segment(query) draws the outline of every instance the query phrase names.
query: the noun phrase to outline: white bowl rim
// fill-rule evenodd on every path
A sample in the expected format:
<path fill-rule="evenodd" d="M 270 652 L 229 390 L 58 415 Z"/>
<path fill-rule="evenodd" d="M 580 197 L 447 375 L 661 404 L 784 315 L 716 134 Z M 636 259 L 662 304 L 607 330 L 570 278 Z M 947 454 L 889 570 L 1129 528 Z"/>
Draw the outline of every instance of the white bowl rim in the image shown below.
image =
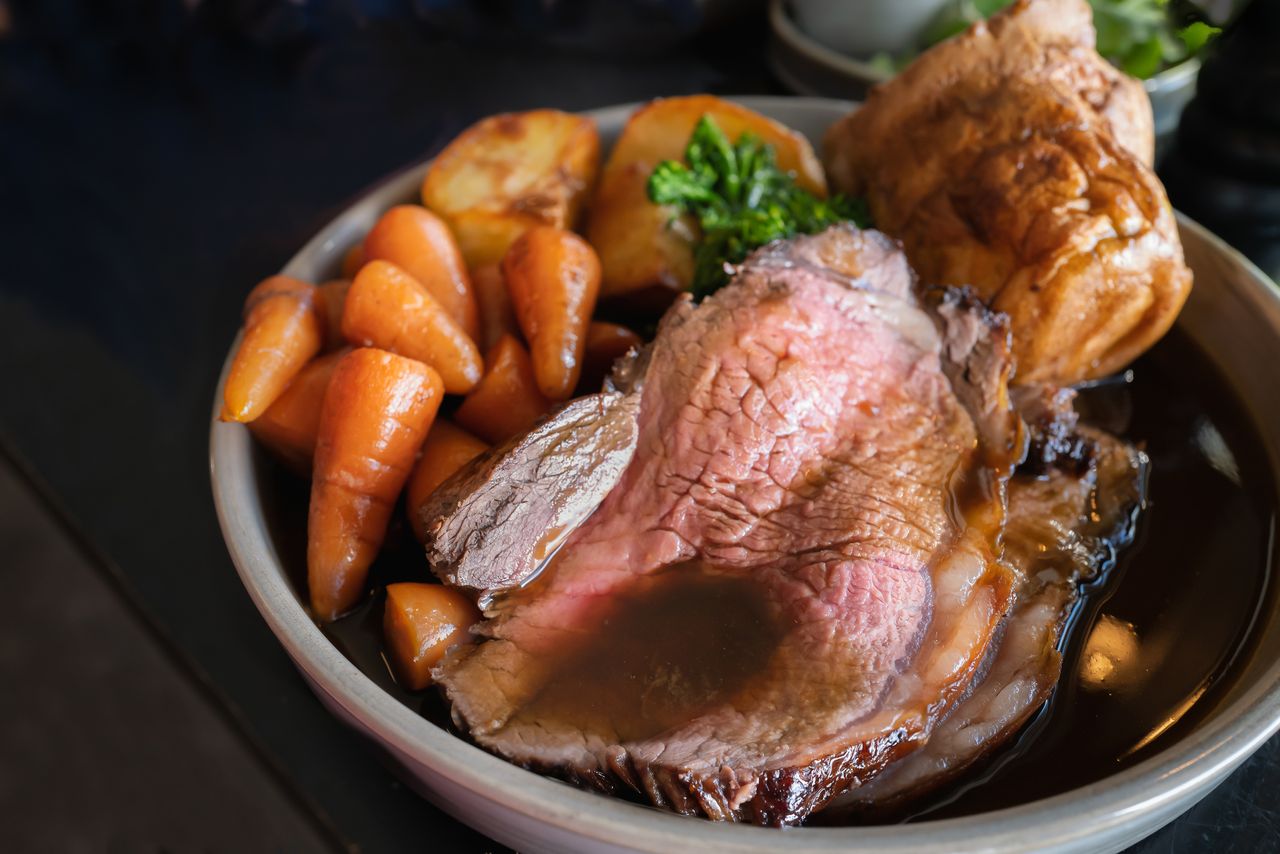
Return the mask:
<path fill-rule="evenodd" d="M 295 664 L 349 716 L 398 752 L 426 766 L 456 786 L 532 820 L 564 827 L 587 839 L 646 850 L 683 850 L 697 845 L 717 850 L 768 851 L 782 847 L 819 851 L 957 850 L 963 842 L 980 844 L 985 851 L 1032 846 L 1040 850 L 1073 847 L 1110 830 L 1118 837 L 1134 817 L 1173 808 L 1192 791 L 1206 792 L 1280 728 L 1280 661 L 1273 662 L 1249 689 L 1222 708 L 1215 717 L 1150 758 L 1095 783 L 1047 798 L 982 814 L 898 825 L 794 828 L 783 830 L 696 820 L 584 791 L 509 763 L 440 728 L 381 689 L 334 646 L 309 617 L 280 564 L 255 558 L 245 537 L 252 526 L 248 511 L 232 499 L 233 481 L 245 473 L 235 471 L 233 432 L 244 426 L 218 422 L 222 387 L 234 348 L 233 342 L 216 389 L 210 437 L 210 476 L 217 516 L 232 560 L 252 600 Z M 1179 226 L 1196 234 L 1260 285 L 1244 293 L 1257 310 L 1280 319 L 1280 292 L 1252 262 L 1199 224 L 1178 213 Z M 290 261 L 286 269 L 334 239 L 353 206 L 425 167 L 428 157 L 374 184 L 316 234 Z M 853 102 L 816 97 L 774 96 L 724 96 L 764 113 L 770 108 L 848 111 Z M 634 110 L 637 102 L 583 112 L 597 119 Z M 275 555 L 271 541 L 258 544 L 267 555 Z"/>

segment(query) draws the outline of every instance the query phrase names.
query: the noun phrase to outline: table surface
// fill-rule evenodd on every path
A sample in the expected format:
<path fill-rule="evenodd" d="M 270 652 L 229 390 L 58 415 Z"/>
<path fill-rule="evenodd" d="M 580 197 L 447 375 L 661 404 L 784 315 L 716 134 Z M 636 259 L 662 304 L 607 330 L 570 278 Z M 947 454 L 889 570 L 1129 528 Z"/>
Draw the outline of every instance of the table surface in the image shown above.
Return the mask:
<path fill-rule="evenodd" d="M 495 112 L 542 106 L 583 109 L 667 94 L 781 92 L 763 62 L 764 31 L 753 19 L 649 56 L 598 56 L 493 39 L 476 42 L 441 37 L 412 19 L 362 18 L 345 6 L 331 15 L 225 17 L 208 3 L 196 14 L 122 2 L 120 18 L 91 14 L 70 3 L 47 3 L 0 29 L 0 311 L 5 333 L 0 342 L 0 447 L 0 581 L 19 594 L 0 635 L 0 850 L 415 850 L 488 851 L 499 846 L 434 809 L 400 784 L 365 742 L 331 718 L 309 692 L 245 596 L 221 541 L 208 488 L 207 437 L 213 388 L 247 288 L 280 267 L 304 240 L 378 178 L 435 150 L 476 118 Z M 1139 851 L 1280 850 L 1280 741 L 1274 740 L 1203 803 L 1134 849 Z"/>

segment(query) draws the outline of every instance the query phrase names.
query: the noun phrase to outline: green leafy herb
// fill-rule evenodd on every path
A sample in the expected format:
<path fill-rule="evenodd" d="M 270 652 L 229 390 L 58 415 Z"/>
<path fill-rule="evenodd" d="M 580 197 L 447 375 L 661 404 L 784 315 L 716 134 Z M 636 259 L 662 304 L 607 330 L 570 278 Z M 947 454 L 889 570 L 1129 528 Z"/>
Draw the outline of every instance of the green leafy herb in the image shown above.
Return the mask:
<path fill-rule="evenodd" d="M 777 239 L 788 238 L 801 233 L 815 233 L 837 222 L 850 220 L 863 227 L 870 223 L 864 200 L 837 196 L 821 199 L 797 186 L 793 175 L 782 171 L 777 165 L 773 147 L 747 132 L 733 145 L 709 116 L 701 117 L 687 145 L 683 162 L 670 160 L 658 164 L 648 181 L 648 196 L 654 203 L 673 206 L 697 219 L 702 234 L 695 251 L 695 268 L 691 290 L 698 299 L 714 291 L 729 281 L 724 265 L 740 263 L 753 249 Z"/>
<path fill-rule="evenodd" d="M 1194 55 L 1200 51 L 1208 42 L 1212 38 L 1221 33 L 1221 28 L 1210 25 L 1202 21 L 1195 21 L 1177 31 L 1177 35 L 1182 41 L 1189 54 Z"/>
<path fill-rule="evenodd" d="M 1191 13 L 1171 14 L 1168 0 L 1088 0 L 1092 8 L 1098 53 L 1132 76 L 1145 79 L 1198 53 L 1220 29 L 1201 21 L 1194 21 L 1182 28 L 1176 27 L 1175 18 L 1185 19 Z M 921 44 L 930 46 L 960 33 L 973 23 L 987 18 L 1011 4 L 1012 0 L 951 0 L 921 35 Z"/>
<path fill-rule="evenodd" d="M 1144 79 L 1153 75 L 1164 67 L 1186 59 L 1188 55 L 1185 45 L 1178 40 L 1166 8 L 1167 0 L 1090 0 L 1094 15 L 1094 23 L 1097 34 L 1097 50 L 1103 56 L 1130 75 Z"/>

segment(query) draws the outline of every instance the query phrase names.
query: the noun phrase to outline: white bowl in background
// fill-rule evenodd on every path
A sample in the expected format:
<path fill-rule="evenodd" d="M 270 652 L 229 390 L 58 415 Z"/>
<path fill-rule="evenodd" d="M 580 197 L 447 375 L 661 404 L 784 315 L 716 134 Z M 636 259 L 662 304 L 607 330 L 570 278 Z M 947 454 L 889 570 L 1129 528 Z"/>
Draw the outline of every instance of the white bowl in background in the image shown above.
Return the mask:
<path fill-rule="evenodd" d="M 898 53 L 914 47 L 921 32 L 940 12 L 949 0 L 791 0 L 791 9 L 801 29 L 811 37 L 836 51 L 858 57 L 866 57 L 882 51 Z"/>

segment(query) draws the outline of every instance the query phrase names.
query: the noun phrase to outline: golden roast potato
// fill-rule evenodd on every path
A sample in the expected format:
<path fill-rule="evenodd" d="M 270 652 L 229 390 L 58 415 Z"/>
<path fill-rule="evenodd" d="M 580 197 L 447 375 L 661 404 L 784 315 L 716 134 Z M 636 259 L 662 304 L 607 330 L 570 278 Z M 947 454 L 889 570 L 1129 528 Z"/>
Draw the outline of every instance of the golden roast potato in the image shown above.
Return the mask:
<path fill-rule="evenodd" d="M 647 181 L 654 167 L 663 160 L 682 158 L 689 138 L 702 115 L 710 115 L 731 142 L 748 131 L 774 147 L 779 167 L 795 174 L 798 185 L 818 195 L 826 196 L 826 184 L 820 163 L 805 137 L 745 107 L 708 95 L 658 99 L 640 108 L 629 120 L 606 163 L 588 213 L 586 235 L 600 257 L 603 273 L 601 297 L 618 296 L 654 287 L 666 290 L 684 290 L 693 276 L 693 244 L 697 238 L 697 223 L 670 207 L 653 205 L 647 197 Z"/>
<path fill-rule="evenodd" d="M 510 244 L 528 228 L 538 225 L 574 228 L 599 167 L 599 138 L 593 120 L 555 110 L 543 109 L 526 112 L 500 115 L 481 120 L 452 141 L 434 160 L 422 184 L 422 203 L 446 221 L 454 233 L 469 268 L 498 262 Z"/>

